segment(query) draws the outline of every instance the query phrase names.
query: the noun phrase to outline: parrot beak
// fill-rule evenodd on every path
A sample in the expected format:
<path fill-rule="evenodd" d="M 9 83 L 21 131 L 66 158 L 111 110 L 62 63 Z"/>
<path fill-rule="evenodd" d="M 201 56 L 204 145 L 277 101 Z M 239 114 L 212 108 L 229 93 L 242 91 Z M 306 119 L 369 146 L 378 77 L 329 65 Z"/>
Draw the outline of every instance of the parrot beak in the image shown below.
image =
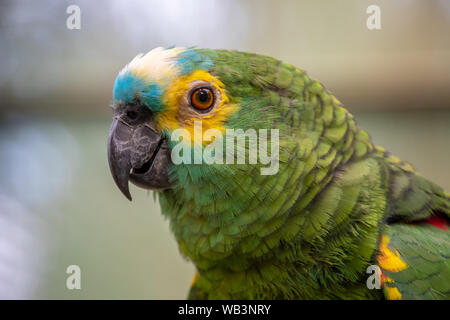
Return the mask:
<path fill-rule="evenodd" d="M 116 116 L 113 121 L 110 129 L 107 148 L 109 167 L 115 183 L 128 200 L 132 200 L 128 185 L 129 181 L 142 188 L 154 190 L 162 190 L 170 187 L 168 172 L 170 161 L 170 154 L 167 142 L 149 123 L 140 123 L 135 125 L 127 123 L 120 117 Z"/>

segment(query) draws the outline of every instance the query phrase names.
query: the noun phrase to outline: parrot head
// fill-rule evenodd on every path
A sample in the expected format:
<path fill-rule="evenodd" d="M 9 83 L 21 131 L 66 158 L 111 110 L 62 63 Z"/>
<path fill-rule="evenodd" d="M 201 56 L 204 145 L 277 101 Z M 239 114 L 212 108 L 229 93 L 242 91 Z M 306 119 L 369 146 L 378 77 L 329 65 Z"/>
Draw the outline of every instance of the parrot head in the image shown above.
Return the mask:
<path fill-rule="evenodd" d="M 143 188 L 159 191 L 161 206 L 175 205 L 172 211 L 183 210 L 202 210 L 206 212 L 217 212 L 217 199 L 225 200 L 232 207 L 229 211 L 238 214 L 241 206 L 250 206 L 254 199 L 268 193 L 283 195 L 264 198 L 265 206 L 270 207 L 270 200 L 276 205 L 285 197 L 289 197 L 286 186 L 292 184 L 297 192 L 306 192 L 309 188 L 328 181 L 331 170 L 349 157 L 343 155 L 355 139 L 367 139 L 366 135 L 361 133 L 353 137 L 356 128 L 353 118 L 334 96 L 328 93 L 321 83 L 308 77 L 304 71 L 280 60 L 257 54 L 227 50 L 171 47 L 154 49 L 144 55 L 138 55 L 120 71 L 114 83 L 113 96 L 113 120 L 108 139 L 108 156 L 111 173 L 119 189 L 130 201 L 129 182 Z M 229 130 L 242 130 L 246 134 L 253 130 L 259 134 L 257 142 L 244 143 L 245 156 L 249 155 L 244 162 L 239 162 L 239 152 L 233 153 L 234 161 L 228 161 L 229 151 L 226 147 L 226 161 L 206 164 L 202 153 L 200 162 L 174 163 L 173 152 L 180 146 L 179 139 L 190 147 L 181 153 L 195 156 L 198 122 L 203 136 L 200 147 L 206 149 L 210 143 L 205 137 L 207 130 L 215 130 L 211 142 L 221 133 L 228 139 Z M 250 154 L 256 147 L 260 161 L 248 161 Z M 267 168 L 269 161 L 273 172 L 265 176 L 261 168 Z M 267 145 L 261 143 L 261 130 L 266 130 Z M 276 140 L 269 131 L 277 130 L 277 145 L 271 144 Z M 270 160 L 263 161 L 262 153 L 264 149 Z M 298 189 L 299 183 L 306 185 L 303 190 Z M 182 131 L 174 140 L 174 133 Z M 346 155 L 355 154 L 347 151 Z"/>
<path fill-rule="evenodd" d="M 174 144 L 170 139 L 174 131 L 182 128 L 192 140 L 195 134 L 195 123 L 201 122 L 203 132 L 213 129 L 222 134 L 228 128 L 270 128 L 271 110 L 260 109 L 257 102 L 261 97 L 262 89 L 267 83 L 261 72 L 270 73 L 268 63 L 277 60 L 266 57 L 254 60 L 256 65 L 248 65 L 248 56 L 251 54 L 231 51 L 172 47 L 167 49 L 157 48 L 144 55 L 138 55 L 119 72 L 114 84 L 112 105 L 114 114 L 108 140 L 108 157 L 111 173 L 118 187 L 127 198 L 131 200 L 128 184 L 129 181 L 140 187 L 155 190 L 165 190 L 176 187 L 186 175 L 197 183 L 195 176 L 218 176 L 207 169 L 199 169 L 199 165 L 194 164 L 190 166 L 174 166 L 171 160 L 171 150 Z M 240 166 L 239 171 L 249 170 L 250 166 Z"/>

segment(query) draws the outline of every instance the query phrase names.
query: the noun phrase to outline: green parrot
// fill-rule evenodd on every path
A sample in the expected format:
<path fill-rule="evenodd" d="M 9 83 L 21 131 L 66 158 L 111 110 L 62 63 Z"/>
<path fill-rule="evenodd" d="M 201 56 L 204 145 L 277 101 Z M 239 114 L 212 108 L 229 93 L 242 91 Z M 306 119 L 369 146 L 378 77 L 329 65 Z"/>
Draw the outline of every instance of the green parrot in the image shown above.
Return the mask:
<path fill-rule="evenodd" d="M 450 195 L 434 183 L 415 172 L 411 165 L 372 143 L 368 133 L 358 126 L 354 118 L 320 82 L 312 79 L 301 69 L 270 57 L 238 51 L 172 47 L 155 49 L 144 55 L 140 54 L 122 69 L 115 80 L 113 92 L 113 120 L 108 140 L 108 157 L 111 173 L 119 188 L 130 201 L 129 181 L 142 188 L 154 190 L 160 203 L 162 214 L 168 218 L 182 255 L 193 262 L 197 270 L 188 297 L 196 299 L 450 299 Z M 236 151 L 231 148 L 237 135 L 229 137 L 233 130 L 243 132 L 246 139 Z M 258 139 L 252 139 L 254 133 L 259 134 Z"/>

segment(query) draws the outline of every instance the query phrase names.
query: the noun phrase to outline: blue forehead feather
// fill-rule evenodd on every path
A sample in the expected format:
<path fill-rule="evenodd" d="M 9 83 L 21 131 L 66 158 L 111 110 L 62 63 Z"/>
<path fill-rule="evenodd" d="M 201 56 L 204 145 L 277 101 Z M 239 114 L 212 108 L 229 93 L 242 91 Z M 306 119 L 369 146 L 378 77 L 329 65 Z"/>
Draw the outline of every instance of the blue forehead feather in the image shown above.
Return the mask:
<path fill-rule="evenodd" d="M 162 97 L 164 90 L 161 86 L 154 82 L 149 83 L 143 79 L 133 74 L 131 70 L 126 72 L 121 72 L 117 77 L 114 84 L 113 95 L 114 100 L 126 103 L 132 103 L 138 101 L 154 111 L 159 111 L 163 108 Z M 175 58 L 176 65 L 179 70 L 179 75 L 188 75 L 197 70 L 209 70 L 213 65 L 213 61 L 208 57 L 203 57 L 193 49 L 189 48 L 178 54 Z"/>
<path fill-rule="evenodd" d="M 213 65 L 213 61 L 208 57 L 202 56 L 197 52 L 193 49 L 188 49 L 177 55 L 177 65 L 179 66 L 181 75 L 186 75 L 190 74 L 196 70 L 209 70 Z"/>
<path fill-rule="evenodd" d="M 113 96 L 114 100 L 126 103 L 132 103 L 137 100 L 155 111 L 159 111 L 162 107 L 162 103 L 161 98 L 163 93 L 158 84 L 154 83 L 148 84 L 142 79 L 134 75 L 130 72 L 126 72 L 126 73 L 118 75 L 115 81 L 113 92 Z"/>

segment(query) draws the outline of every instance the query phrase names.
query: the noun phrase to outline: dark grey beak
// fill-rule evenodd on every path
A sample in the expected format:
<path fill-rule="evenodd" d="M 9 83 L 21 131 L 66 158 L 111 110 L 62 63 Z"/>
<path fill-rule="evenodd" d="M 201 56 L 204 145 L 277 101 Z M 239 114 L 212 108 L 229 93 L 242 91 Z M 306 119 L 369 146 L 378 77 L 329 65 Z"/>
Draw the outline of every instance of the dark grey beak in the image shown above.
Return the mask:
<path fill-rule="evenodd" d="M 129 189 L 129 181 L 140 187 L 147 189 L 159 190 L 170 187 L 168 172 L 170 164 L 170 154 L 167 142 L 151 125 L 147 123 L 130 124 L 117 115 L 113 120 L 109 133 L 107 150 L 108 154 L 108 160 L 111 173 L 116 184 L 123 194 L 131 201 L 132 199 Z"/>

